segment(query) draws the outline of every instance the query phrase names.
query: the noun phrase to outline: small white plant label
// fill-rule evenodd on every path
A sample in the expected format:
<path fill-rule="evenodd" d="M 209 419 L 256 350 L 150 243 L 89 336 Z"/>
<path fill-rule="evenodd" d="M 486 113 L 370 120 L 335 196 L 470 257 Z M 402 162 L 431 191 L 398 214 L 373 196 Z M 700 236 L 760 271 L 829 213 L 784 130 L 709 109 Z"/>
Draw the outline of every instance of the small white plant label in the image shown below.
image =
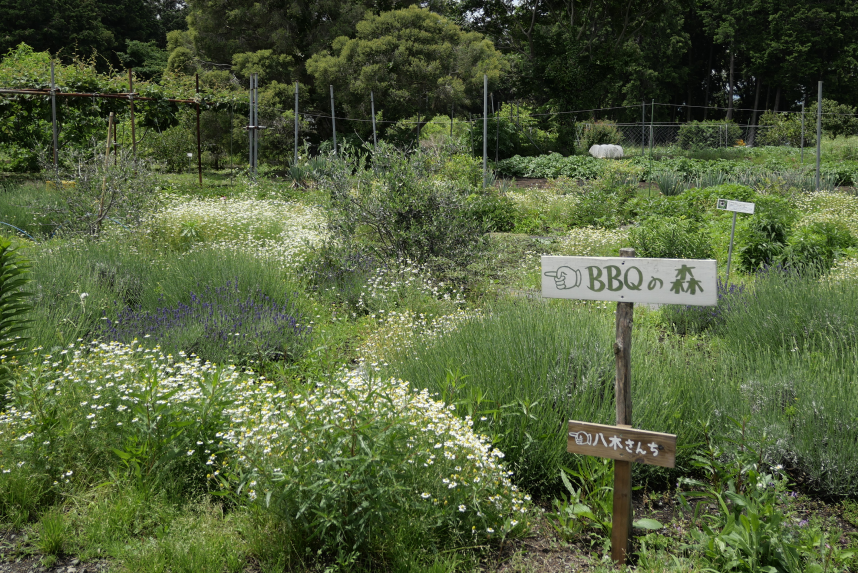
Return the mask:
<path fill-rule="evenodd" d="M 755 203 L 736 201 L 725 199 L 717 199 L 716 207 L 717 209 L 740 213 L 753 214 L 755 210 Z"/>
<path fill-rule="evenodd" d="M 542 296 L 546 298 L 557 298 L 625 302 L 713 306 L 717 305 L 717 265 L 716 260 L 639 258 L 623 257 L 580 257 L 542 256 Z"/>

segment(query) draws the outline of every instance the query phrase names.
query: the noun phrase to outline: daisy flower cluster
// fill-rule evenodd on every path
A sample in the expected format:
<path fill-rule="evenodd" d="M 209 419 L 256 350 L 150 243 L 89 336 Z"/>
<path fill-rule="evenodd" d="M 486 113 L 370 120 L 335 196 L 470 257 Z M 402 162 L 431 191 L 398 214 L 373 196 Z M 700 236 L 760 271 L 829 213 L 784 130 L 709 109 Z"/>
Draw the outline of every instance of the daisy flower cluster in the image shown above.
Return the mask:
<path fill-rule="evenodd" d="M 799 212 L 804 214 L 798 224 L 800 226 L 805 226 L 817 221 L 830 221 L 845 224 L 849 229 L 853 236 L 858 237 L 858 196 L 840 192 L 833 193 L 821 192 L 816 192 L 798 196 L 796 200 L 796 207 Z"/>
<path fill-rule="evenodd" d="M 836 260 L 830 272 L 822 277 L 821 280 L 832 282 L 858 281 L 858 259 L 854 258 L 844 258 Z"/>
<path fill-rule="evenodd" d="M 200 248 L 204 246 L 253 256 L 284 267 L 293 267 L 303 262 L 308 246 L 319 245 L 325 236 L 323 214 L 319 209 L 298 203 L 273 199 L 229 198 L 199 198 L 173 197 L 168 199 L 168 206 L 154 215 L 147 223 L 152 239 L 180 250 Z"/>
<path fill-rule="evenodd" d="M 559 238 L 556 248 L 557 254 L 576 256 L 606 256 L 605 253 L 618 250 L 627 238 L 627 231 L 620 229 L 615 230 L 603 229 L 595 227 L 580 227 L 571 229 L 567 234 Z"/>
<path fill-rule="evenodd" d="M 432 278 L 430 272 L 423 266 L 406 259 L 391 265 L 378 267 L 368 279 L 361 293 L 357 304 L 359 308 L 370 311 L 376 308 L 398 306 L 414 296 L 427 296 L 434 299 L 450 301 L 458 305 L 465 305 L 461 288 L 458 289 L 441 281 L 437 282 Z"/>
<path fill-rule="evenodd" d="M 114 449 L 143 448 L 134 461 L 153 470 L 164 454 L 179 452 L 203 468 L 212 455 L 211 441 L 226 422 L 221 413 L 232 401 L 232 388 L 240 380 L 253 378 L 251 374 L 240 373 L 235 367 L 219 368 L 194 357 L 165 355 L 157 348 L 147 348 L 138 344 L 102 343 L 96 342 L 71 345 L 55 354 L 44 354 L 41 362 L 21 373 L 14 381 L 7 393 L 7 407 L 0 415 L 0 471 L 33 466 L 63 482 L 73 474 L 95 477 L 102 468 L 114 465 L 120 460 Z M 185 429 L 176 436 L 177 426 Z"/>
<path fill-rule="evenodd" d="M 377 372 L 395 355 L 408 350 L 418 345 L 425 345 L 440 337 L 456 331 L 463 323 L 481 317 L 479 311 L 460 309 L 452 313 L 432 318 L 422 313 L 407 310 L 402 312 L 381 310 L 373 316 L 377 318 L 378 327 L 373 330 L 360 349 L 359 354 L 359 361 L 366 368 Z"/>
<path fill-rule="evenodd" d="M 332 383 L 297 394 L 286 393 L 267 383 L 254 386 L 254 392 L 239 391 L 236 405 L 227 412 L 232 421 L 229 429 L 217 435 L 232 454 L 223 471 L 241 482 L 240 490 L 249 500 L 263 503 L 308 532 L 336 530 L 337 535 L 321 535 L 334 541 L 338 538 L 361 546 L 368 531 L 391 526 L 384 521 L 394 510 L 409 513 L 409 523 L 424 523 L 426 527 L 484 538 L 508 533 L 526 522 L 531 501 L 510 482 L 511 473 L 501 463 L 504 454 L 491 446 L 487 438 L 473 432 L 470 418 L 459 418 L 452 407 L 432 399 L 427 390 L 417 391 L 401 380 L 375 380 L 353 372 Z M 317 508 L 327 508 L 321 516 Z"/>

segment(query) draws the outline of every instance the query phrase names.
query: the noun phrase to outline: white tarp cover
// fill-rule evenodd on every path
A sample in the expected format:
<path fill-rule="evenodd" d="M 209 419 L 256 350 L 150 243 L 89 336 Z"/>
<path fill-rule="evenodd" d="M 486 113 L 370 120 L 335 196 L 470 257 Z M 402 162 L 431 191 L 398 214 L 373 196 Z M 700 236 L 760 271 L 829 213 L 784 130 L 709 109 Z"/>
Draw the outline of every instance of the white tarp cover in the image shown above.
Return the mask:
<path fill-rule="evenodd" d="M 593 145 L 589 150 L 590 155 L 597 158 L 609 158 L 616 159 L 624 157 L 623 149 L 620 145 L 607 144 L 602 145 Z"/>

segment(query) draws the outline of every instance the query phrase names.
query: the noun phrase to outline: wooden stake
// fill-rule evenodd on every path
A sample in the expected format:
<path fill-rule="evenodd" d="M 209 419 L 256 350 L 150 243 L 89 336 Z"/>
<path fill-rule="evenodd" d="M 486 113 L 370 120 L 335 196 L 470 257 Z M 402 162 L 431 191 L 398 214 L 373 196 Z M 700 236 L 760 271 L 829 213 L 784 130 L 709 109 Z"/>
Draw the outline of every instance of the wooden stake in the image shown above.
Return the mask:
<path fill-rule="evenodd" d="M 631 340 L 634 303 L 618 302 L 616 314 L 616 337 L 614 347 L 616 362 L 615 394 L 616 408 L 616 425 L 631 428 L 632 420 L 631 379 Z M 616 460 L 615 465 L 615 473 L 613 503 L 612 546 L 612 559 L 618 564 L 625 564 L 629 549 L 629 543 L 632 525 L 631 484 L 631 462 Z M 620 257 L 636 257 L 635 249 L 624 248 L 620 250 Z"/>

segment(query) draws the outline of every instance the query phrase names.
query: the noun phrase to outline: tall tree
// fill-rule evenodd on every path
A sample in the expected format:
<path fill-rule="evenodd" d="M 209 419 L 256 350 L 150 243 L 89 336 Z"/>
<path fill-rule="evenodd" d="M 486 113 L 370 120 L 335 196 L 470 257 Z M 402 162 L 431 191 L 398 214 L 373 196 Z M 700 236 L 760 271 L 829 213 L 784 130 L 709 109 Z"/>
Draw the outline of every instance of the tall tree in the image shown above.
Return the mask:
<path fill-rule="evenodd" d="M 412 7 L 368 16 L 357 24 L 356 38 L 339 37 L 333 41 L 332 48 L 314 55 L 306 64 L 307 70 L 314 78 L 320 92 L 326 92 L 329 85 L 334 85 L 340 102 L 353 117 L 369 117 L 369 91 L 373 91 L 377 110 L 383 110 L 385 119 L 396 120 L 413 115 L 418 108 L 427 113 L 447 113 L 454 102 L 460 107 L 482 102 L 483 74 L 487 74 L 492 88 L 498 85 L 508 65 L 490 41 L 480 34 L 464 31 L 453 22 L 426 9 Z"/>

